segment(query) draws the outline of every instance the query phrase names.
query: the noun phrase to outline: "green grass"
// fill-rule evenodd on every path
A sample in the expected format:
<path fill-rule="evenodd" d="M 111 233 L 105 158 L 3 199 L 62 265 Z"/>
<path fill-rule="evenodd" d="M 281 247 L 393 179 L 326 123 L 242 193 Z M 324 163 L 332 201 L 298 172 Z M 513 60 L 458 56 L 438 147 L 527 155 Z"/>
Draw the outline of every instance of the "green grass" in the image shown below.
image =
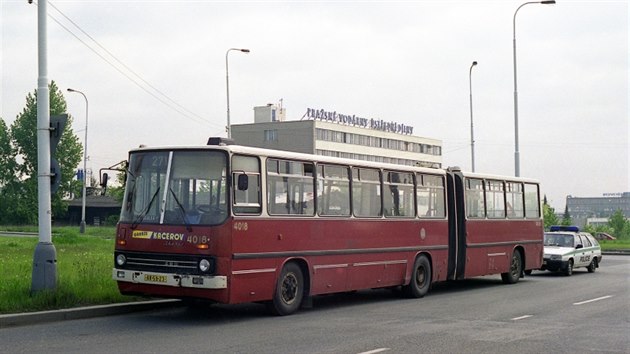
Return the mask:
<path fill-rule="evenodd" d="M 622 240 L 618 239 L 619 240 L 603 240 L 599 241 L 599 242 L 601 246 L 602 250 L 606 251 L 615 250 L 630 250 L 630 240 L 625 240 L 627 239 Z"/>
<path fill-rule="evenodd" d="M 26 312 L 122 302 L 134 301 L 138 298 L 119 295 L 115 280 L 111 278 L 113 263 L 113 254 L 115 235 L 115 227 L 101 227 L 87 228 L 85 234 L 80 234 L 77 226 L 53 228 L 53 243 L 56 249 L 57 269 L 57 288 L 53 291 L 41 291 L 31 295 L 32 274 L 34 249 L 39 241 L 37 237 L 30 238 L 20 237 L 0 237 L 0 247 L 2 254 L 0 262 L 0 314 Z M 12 228 L 11 231 L 37 231 L 31 229 L 19 228 Z"/>

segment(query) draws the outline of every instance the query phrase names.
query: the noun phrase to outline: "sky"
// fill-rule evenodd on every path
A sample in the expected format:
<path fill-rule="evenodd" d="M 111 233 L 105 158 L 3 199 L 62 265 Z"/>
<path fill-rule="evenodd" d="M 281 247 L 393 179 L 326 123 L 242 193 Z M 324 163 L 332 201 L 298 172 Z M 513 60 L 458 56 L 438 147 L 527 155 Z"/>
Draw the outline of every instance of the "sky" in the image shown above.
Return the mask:
<path fill-rule="evenodd" d="M 600 1 L 558 0 L 555 5 L 529 4 L 517 10 L 524 1 L 499 0 L 419 1 L 229 1 L 61 0 L 48 2 L 48 80 L 54 80 L 63 91 L 73 123 L 72 128 L 83 143 L 86 120 L 86 101 L 80 94 L 67 92 L 67 87 L 84 92 L 88 101 L 88 169 L 95 171 L 126 159 L 128 150 L 143 145 L 205 145 L 209 136 L 226 136 L 226 53 L 229 48 L 248 48 L 251 53 L 229 52 L 230 114 L 232 124 L 253 123 L 253 107 L 282 102 L 289 120 L 299 120 L 309 107 L 395 122 L 414 127 L 414 135 L 437 139 L 443 142 L 443 166 L 459 166 L 471 170 L 471 93 L 475 147 L 475 171 L 488 174 L 515 175 L 513 18 L 516 11 L 516 34 L 520 175 L 540 180 L 543 192 L 557 212 L 564 211 L 566 196 L 593 197 L 630 190 L 629 121 L 629 1 Z M 0 117 L 10 126 L 25 107 L 27 94 L 38 88 L 37 5 L 23 0 L 0 0 Z M 479 64 L 469 71 L 473 60 Z"/>

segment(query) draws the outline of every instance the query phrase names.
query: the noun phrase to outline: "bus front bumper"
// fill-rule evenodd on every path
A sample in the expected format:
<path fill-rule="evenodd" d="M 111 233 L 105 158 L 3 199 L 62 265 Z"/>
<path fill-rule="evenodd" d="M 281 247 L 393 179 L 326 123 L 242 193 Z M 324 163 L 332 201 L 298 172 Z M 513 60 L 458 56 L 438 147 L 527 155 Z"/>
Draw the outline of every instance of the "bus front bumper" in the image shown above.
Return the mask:
<path fill-rule="evenodd" d="M 191 275 L 164 273 L 149 272 L 119 269 L 114 268 L 112 275 L 114 280 L 121 282 L 129 282 L 139 284 L 161 285 L 164 286 L 191 288 L 210 289 L 227 289 L 227 276 L 211 276 Z"/>

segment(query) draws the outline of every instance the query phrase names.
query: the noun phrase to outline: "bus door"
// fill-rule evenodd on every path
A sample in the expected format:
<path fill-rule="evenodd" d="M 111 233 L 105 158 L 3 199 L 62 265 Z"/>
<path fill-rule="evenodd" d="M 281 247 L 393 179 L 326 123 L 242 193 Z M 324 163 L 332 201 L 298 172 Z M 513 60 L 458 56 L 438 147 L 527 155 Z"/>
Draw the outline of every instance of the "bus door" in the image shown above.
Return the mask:
<path fill-rule="evenodd" d="M 449 169 L 446 174 L 447 184 L 448 215 L 449 231 L 448 241 L 449 249 L 448 269 L 447 280 L 459 280 L 464 279 L 466 260 L 466 229 L 464 203 L 464 179 L 462 174 L 456 170 Z"/>

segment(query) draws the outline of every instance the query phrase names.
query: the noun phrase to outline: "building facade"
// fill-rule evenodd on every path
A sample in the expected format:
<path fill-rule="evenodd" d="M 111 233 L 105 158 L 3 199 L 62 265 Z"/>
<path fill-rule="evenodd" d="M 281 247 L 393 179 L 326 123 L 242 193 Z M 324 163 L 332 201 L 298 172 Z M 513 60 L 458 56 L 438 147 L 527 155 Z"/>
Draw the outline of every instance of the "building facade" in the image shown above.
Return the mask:
<path fill-rule="evenodd" d="M 321 155 L 407 165 L 414 165 L 428 167 L 442 167 L 442 141 L 436 139 L 414 136 L 412 127 L 394 122 L 364 118 L 320 110 L 308 109 L 301 120 L 284 121 L 285 112 L 283 108 L 271 105 L 255 108 L 255 123 L 232 125 L 231 130 L 235 143 L 240 145 Z"/>
<path fill-rule="evenodd" d="M 576 224 L 583 226 L 587 224 L 600 224 L 604 218 L 606 220 L 618 210 L 622 212 L 626 218 L 630 218 L 630 192 L 624 192 L 622 193 L 613 193 L 605 194 L 601 197 L 579 197 L 567 196 L 566 201 L 566 205 L 570 216 Z"/>

